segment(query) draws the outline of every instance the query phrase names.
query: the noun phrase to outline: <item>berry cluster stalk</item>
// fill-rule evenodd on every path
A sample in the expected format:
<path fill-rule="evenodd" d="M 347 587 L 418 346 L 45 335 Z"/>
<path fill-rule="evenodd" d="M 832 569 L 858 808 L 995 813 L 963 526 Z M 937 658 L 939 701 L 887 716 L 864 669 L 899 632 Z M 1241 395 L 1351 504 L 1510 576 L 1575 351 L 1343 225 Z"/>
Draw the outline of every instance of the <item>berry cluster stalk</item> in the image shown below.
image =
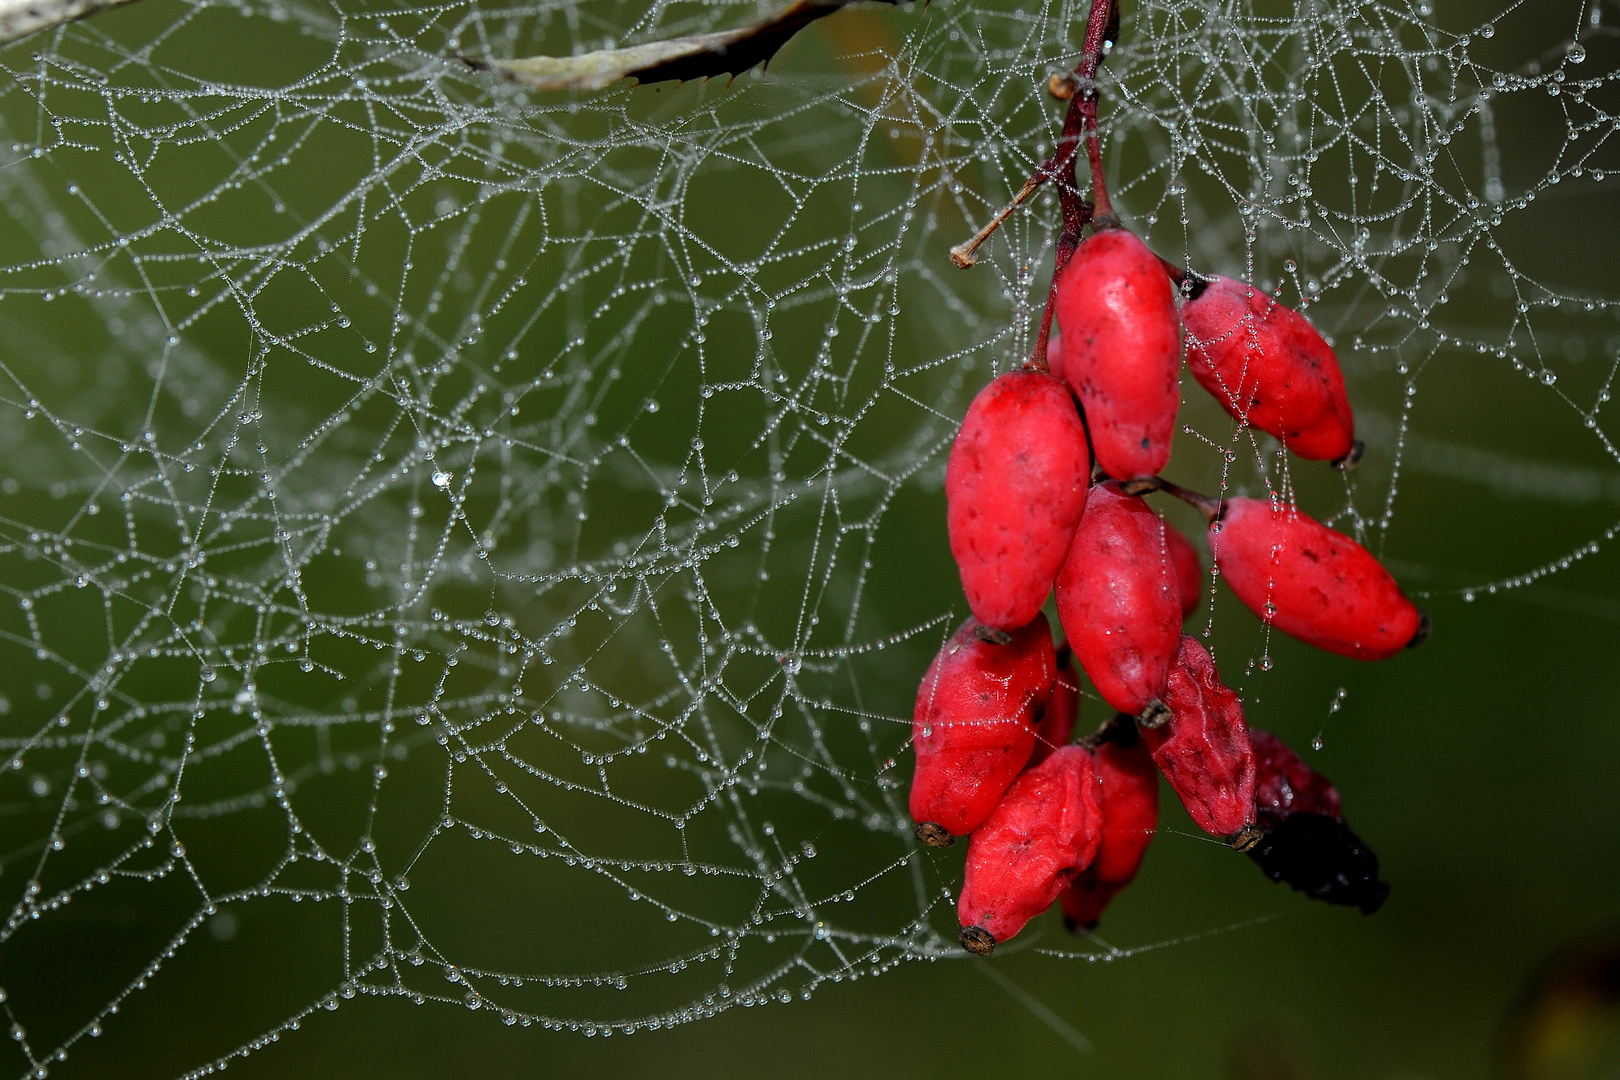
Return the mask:
<path fill-rule="evenodd" d="M 953 264 L 964 269 L 974 264 L 977 251 L 1012 213 L 1049 180 L 1057 183 L 1063 226 L 1056 242 L 1053 276 L 1037 339 L 1025 370 L 1048 371 L 1047 353 L 1057 288 L 1062 272 L 1078 246 L 1084 227 L 1092 221 L 1105 228 L 1118 225 L 1106 192 L 1097 126 L 1098 93 L 1095 80 L 1105 41 L 1117 38 L 1119 23 L 1118 0 L 1093 0 L 1079 63 L 1071 74 L 1052 77 L 1051 93 L 1070 102 L 1053 156 L 1042 162 L 1020 190 L 1014 199 L 972 238 L 950 250 Z M 1081 199 L 1075 171 L 1077 152 L 1083 136 L 1086 142 L 1092 180 L 1093 201 Z"/>

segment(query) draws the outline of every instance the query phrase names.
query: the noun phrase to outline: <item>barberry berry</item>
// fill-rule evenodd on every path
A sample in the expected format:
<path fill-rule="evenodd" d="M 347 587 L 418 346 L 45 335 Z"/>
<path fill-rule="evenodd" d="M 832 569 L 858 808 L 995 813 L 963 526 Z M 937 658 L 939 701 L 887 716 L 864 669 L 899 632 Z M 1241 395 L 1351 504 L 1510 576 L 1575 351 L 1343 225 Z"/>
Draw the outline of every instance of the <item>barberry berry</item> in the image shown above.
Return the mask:
<path fill-rule="evenodd" d="M 1035 748 L 1025 768 L 1032 768 L 1044 760 L 1057 748 L 1069 744 L 1080 709 L 1080 699 L 1077 680 L 1072 663 L 1070 648 L 1066 642 L 1056 651 L 1056 677 L 1051 695 L 1037 726 Z"/>
<path fill-rule="evenodd" d="M 1428 634 L 1428 618 L 1403 595 L 1393 577 L 1365 548 L 1346 536 L 1277 501 L 1231 497 L 1210 527 L 1209 542 L 1220 572 L 1239 599 L 1266 622 L 1307 643 L 1344 656 L 1366 660 L 1383 659 L 1421 643 Z"/>
<path fill-rule="evenodd" d="M 1197 280 L 1191 299 L 1180 312 L 1189 335 L 1188 366 L 1197 381 L 1235 418 L 1281 439 L 1290 450 L 1307 459 L 1332 461 L 1348 468 L 1361 454 L 1354 437 L 1354 421 L 1338 362 L 1332 349 L 1305 317 L 1275 300 L 1262 290 L 1225 276 Z"/>
<path fill-rule="evenodd" d="M 1123 228 L 1104 228 L 1082 242 L 1063 271 L 1056 292 L 1055 313 L 1062 332 L 1062 372 L 1082 403 L 1097 462 L 1107 474 L 1120 480 L 1155 475 L 1168 461 L 1180 398 L 1179 371 L 1182 342 L 1172 286 L 1161 263 L 1138 237 Z"/>
<path fill-rule="evenodd" d="M 1255 798 L 1257 765 L 1239 697 L 1221 682 L 1215 665 L 1205 648 L 1189 635 L 1182 635 L 1168 678 L 1164 701 L 1169 717 L 1161 726 L 1143 728 L 1142 735 L 1154 759 L 1197 826 L 1243 850 L 1257 839 Z"/>
<path fill-rule="evenodd" d="M 959 627 L 936 656 L 919 688 L 912 727 L 916 764 L 909 803 L 919 841 L 941 848 L 981 825 L 1030 757 L 1035 744 L 1034 720 L 1051 695 L 1055 674 L 1055 659 L 1050 629 L 1044 615 L 1037 614 L 1034 620 L 1009 635 L 991 629 L 970 618 Z"/>
<path fill-rule="evenodd" d="M 1376 855 L 1343 821 L 1341 795 L 1327 778 L 1313 769 L 1274 734 L 1253 728 L 1250 734 L 1257 762 L 1256 808 L 1262 839 L 1247 853 L 1274 882 L 1285 882 L 1314 899 L 1334 904 L 1359 907 L 1366 914 L 1377 910 L 1390 890 L 1378 877 L 1379 867 Z"/>
<path fill-rule="evenodd" d="M 1191 542 L 1181 531 L 1165 522 L 1165 537 L 1175 569 L 1181 597 L 1181 612 L 1183 619 L 1191 615 L 1200 605 L 1207 583 L 1201 559 Z"/>
<path fill-rule="evenodd" d="M 1068 555 L 1058 575 L 1056 590 L 1059 616 L 1077 660 L 1102 697 L 1114 708 L 1133 715 L 1143 714 L 1163 696 L 1168 669 L 1176 653 L 1183 607 L 1175 565 L 1167 542 L 1165 524 L 1140 497 L 1122 494 L 1117 481 L 1092 486 Z"/>
<path fill-rule="evenodd" d="M 1257 777 L 1255 798 L 1259 824 L 1263 827 L 1275 824 L 1295 813 L 1314 813 L 1342 819 L 1342 802 L 1340 794 L 1327 778 L 1313 769 L 1279 738 L 1268 731 L 1251 727 L 1249 734 L 1256 760 Z"/>
<path fill-rule="evenodd" d="M 1313 899 L 1336 905 L 1355 906 L 1368 915 L 1378 910 L 1390 891 L 1389 885 L 1379 879 L 1379 863 L 1376 855 L 1345 823 L 1329 814 L 1296 813 L 1269 827 L 1248 853 L 1273 882 L 1284 882 Z"/>
<path fill-rule="evenodd" d="M 962 947 L 981 956 L 1018 933 L 1033 918 L 1047 909 L 1080 870 L 1094 859 L 1102 839 L 1101 788 L 1092 754 L 1077 745 L 1062 746 L 1039 766 L 1020 775 L 970 841 L 958 907 Z"/>
<path fill-rule="evenodd" d="M 946 478 L 949 541 L 972 612 L 985 625 L 1010 632 L 1031 622 L 1046 600 L 1084 507 L 1091 469 L 1084 428 L 1065 386 L 1046 373 L 1020 370 L 1001 375 L 986 386 L 972 401 L 949 454 Z"/>
<path fill-rule="evenodd" d="M 1059 897 L 1069 929 L 1093 929 L 1112 898 L 1135 878 L 1156 828 L 1159 796 L 1159 772 L 1133 720 L 1122 713 L 1102 731 L 1095 753 L 1101 789 L 1102 838 L 1095 858 Z"/>

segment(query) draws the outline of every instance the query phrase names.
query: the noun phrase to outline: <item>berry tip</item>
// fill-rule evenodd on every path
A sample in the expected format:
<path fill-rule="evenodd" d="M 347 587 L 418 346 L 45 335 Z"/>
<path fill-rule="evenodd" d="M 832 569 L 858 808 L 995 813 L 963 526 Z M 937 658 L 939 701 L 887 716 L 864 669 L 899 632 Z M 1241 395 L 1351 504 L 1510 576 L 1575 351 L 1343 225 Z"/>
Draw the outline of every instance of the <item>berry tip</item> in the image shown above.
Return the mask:
<path fill-rule="evenodd" d="M 1427 611 L 1423 609 L 1418 609 L 1419 623 L 1411 638 L 1405 647 L 1407 649 L 1415 649 L 1424 643 L 1431 634 L 1431 620 Z"/>
<path fill-rule="evenodd" d="M 996 645 L 1010 645 L 1013 640 L 1012 634 L 982 624 L 975 627 L 973 634 L 979 641 Z"/>
<path fill-rule="evenodd" d="M 1171 709 L 1161 700 L 1155 697 L 1147 705 L 1137 719 L 1137 723 L 1141 728 L 1154 729 L 1161 727 L 1171 719 Z"/>
<path fill-rule="evenodd" d="M 1255 824 L 1247 824 L 1228 838 L 1228 843 L 1235 851 L 1247 852 L 1256 846 L 1264 836 L 1261 829 Z"/>
<path fill-rule="evenodd" d="M 939 824 L 934 822 L 921 822 L 914 827 L 914 834 L 917 840 L 924 845 L 932 848 L 941 849 L 949 847 L 954 843 L 955 837 Z"/>
<path fill-rule="evenodd" d="M 978 956 L 986 956 L 990 955 L 996 944 L 995 938 L 986 930 L 976 925 L 962 929 L 959 939 L 961 945 L 968 952 Z"/>

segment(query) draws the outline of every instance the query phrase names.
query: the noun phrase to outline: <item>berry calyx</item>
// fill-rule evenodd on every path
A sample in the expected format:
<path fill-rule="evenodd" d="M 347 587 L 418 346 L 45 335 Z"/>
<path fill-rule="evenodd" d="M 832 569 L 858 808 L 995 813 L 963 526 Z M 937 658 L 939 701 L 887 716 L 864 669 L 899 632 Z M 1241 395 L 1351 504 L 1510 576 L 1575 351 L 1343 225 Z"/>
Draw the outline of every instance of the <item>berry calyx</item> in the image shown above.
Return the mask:
<path fill-rule="evenodd" d="M 971 618 L 962 624 L 937 654 L 919 688 L 913 723 L 913 745 L 917 760 L 909 803 L 919 841 L 933 847 L 948 846 L 956 836 L 966 835 L 983 823 L 1030 757 L 1035 744 L 1034 721 L 1050 697 L 1055 676 L 1055 655 L 1046 617 L 1039 615 L 1029 624 L 1012 633 L 1007 644 L 994 644 L 978 636 L 979 624 Z"/>
<path fill-rule="evenodd" d="M 1427 619 L 1403 593 L 1389 572 L 1360 544 L 1289 506 L 1272 500 L 1232 498 L 1225 501 L 1217 522 L 1210 527 L 1209 542 L 1221 575 L 1243 603 L 1267 623 L 1313 646 L 1355 659 L 1374 660 L 1390 657 L 1427 637 Z"/>
<path fill-rule="evenodd" d="M 1263 291 L 1231 278 L 1217 276 L 1200 280 L 1180 314 L 1188 333 L 1188 368 L 1198 382 L 1236 419 L 1277 437 L 1293 452 L 1306 459 L 1334 461 L 1340 468 L 1348 468 L 1359 458 L 1354 437 L 1354 421 L 1337 358 L 1329 345 L 1302 314 L 1277 302 Z"/>
<path fill-rule="evenodd" d="M 1093 861 L 1102 839 L 1101 788 L 1093 755 L 1077 745 L 1061 747 L 1039 766 L 1020 775 L 970 841 L 958 905 L 962 947 L 985 956 L 998 944 L 1012 938 L 1033 918 L 1049 908 L 1075 875 Z"/>
<path fill-rule="evenodd" d="M 1166 679 L 1181 634 L 1182 602 L 1176 569 L 1166 538 L 1165 522 L 1139 497 L 1124 495 L 1118 483 L 1108 482 L 1090 488 L 1085 511 L 1056 582 L 1058 613 L 1076 658 L 1104 700 L 1117 710 L 1133 715 L 1143 714 L 1164 695 Z"/>
<path fill-rule="evenodd" d="M 1179 376 L 1182 339 L 1171 283 L 1159 261 L 1139 238 L 1123 228 L 1103 228 L 1083 241 L 1064 269 L 1055 291 L 1055 313 L 1061 332 L 1061 369 L 1083 406 L 1097 462 L 1107 474 L 1119 480 L 1155 475 L 1168 461 L 1180 397 Z"/>
<path fill-rule="evenodd" d="M 1033 371 L 1013 371 L 997 377 L 974 398 L 953 444 L 945 475 L 950 546 L 974 617 L 988 626 L 1010 632 L 1031 623 L 1047 598 L 1084 508 L 1090 468 L 1085 432 L 1066 387 L 1050 375 Z"/>

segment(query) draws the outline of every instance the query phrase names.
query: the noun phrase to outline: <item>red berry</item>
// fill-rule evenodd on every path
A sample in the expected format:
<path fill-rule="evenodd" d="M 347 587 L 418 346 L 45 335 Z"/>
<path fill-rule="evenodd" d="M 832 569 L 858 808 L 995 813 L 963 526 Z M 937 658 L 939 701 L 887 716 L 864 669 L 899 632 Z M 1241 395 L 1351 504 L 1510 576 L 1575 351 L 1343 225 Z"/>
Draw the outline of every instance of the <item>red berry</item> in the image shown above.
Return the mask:
<path fill-rule="evenodd" d="M 1256 758 L 1257 770 L 1256 803 L 1260 825 L 1273 825 L 1295 813 L 1321 814 L 1342 820 L 1342 799 L 1328 779 L 1313 769 L 1275 735 L 1261 729 L 1250 729 L 1250 737 Z"/>
<path fill-rule="evenodd" d="M 1179 529 L 1165 523 L 1165 537 L 1175 569 L 1181 596 L 1181 611 L 1183 620 L 1199 607 L 1206 585 L 1205 572 L 1199 555 L 1189 539 Z"/>
<path fill-rule="evenodd" d="M 1349 459 L 1354 445 L 1354 421 L 1335 353 L 1305 317 L 1243 282 L 1218 276 L 1208 281 L 1180 313 L 1189 334 L 1188 366 L 1195 378 L 1233 417 L 1280 438 L 1294 453 L 1312 460 Z"/>
<path fill-rule="evenodd" d="M 1209 538 L 1219 571 L 1242 602 L 1268 623 L 1290 635 L 1324 650 L 1363 660 L 1383 659 L 1419 643 L 1427 636 L 1428 620 L 1401 592 L 1393 577 L 1358 543 L 1289 506 L 1266 500 L 1234 497 L 1224 502 L 1222 511 L 1210 528 Z"/>
<path fill-rule="evenodd" d="M 1165 536 L 1165 524 L 1140 497 L 1123 495 L 1116 481 L 1093 486 L 1056 585 L 1059 615 L 1075 656 L 1102 697 L 1116 709 L 1137 716 L 1163 695 L 1166 676 L 1180 639 L 1181 599 L 1176 570 Z"/>
<path fill-rule="evenodd" d="M 1043 614 L 1009 636 L 992 631 L 970 618 L 950 638 L 933 661 L 920 686 L 914 714 L 913 735 L 916 765 L 909 803 L 920 840 L 932 846 L 948 846 L 952 836 L 966 835 L 983 823 L 1030 757 L 1035 743 L 1034 720 L 1051 695 L 1055 674 L 1055 656 L 1049 627 Z M 995 643 L 985 637 L 1000 638 L 1007 643 Z"/>
<path fill-rule="evenodd" d="M 1049 335 L 1046 357 L 1050 374 L 1067 385 L 1062 366 L 1062 357 L 1061 334 L 1055 327 Z"/>
<path fill-rule="evenodd" d="M 1144 739 L 1154 759 L 1197 826 L 1242 848 L 1256 840 L 1255 819 L 1256 761 L 1238 695 L 1221 683 L 1214 662 L 1205 649 L 1192 636 L 1183 635 L 1169 676 L 1165 700 L 1170 717 L 1162 726 L 1142 729 Z"/>
<path fill-rule="evenodd" d="M 1102 836 L 1101 790 L 1092 754 L 1078 745 L 1061 746 L 1043 764 L 1018 776 L 987 821 L 971 836 L 958 906 L 962 947 L 980 955 L 988 954 L 996 944 L 1008 940 L 1053 903 L 1075 874 L 1089 864 L 1097 852 Z"/>
<path fill-rule="evenodd" d="M 1057 649 L 1057 674 L 1050 699 L 1037 727 L 1035 747 L 1026 768 L 1033 768 L 1058 748 L 1070 743 L 1080 706 L 1078 683 L 1073 668 L 1069 646 L 1065 644 Z"/>
<path fill-rule="evenodd" d="M 952 447 L 946 473 L 949 539 L 971 610 L 983 624 L 1009 632 L 1030 623 L 1045 602 L 1083 509 L 1090 468 L 1084 428 L 1065 386 L 1044 372 L 1012 371 L 993 380 L 973 399 Z"/>
<path fill-rule="evenodd" d="M 1065 268 L 1056 295 L 1055 313 L 1062 330 L 1062 372 L 1082 402 L 1098 464 L 1112 477 L 1123 479 L 1151 476 L 1160 472 L 1169 458 L 1180 396 L 1179 375 L 1182 340 L 1172 286 L 1163 266 L 1140 239 L 1122 228 L 1100 230 L 1082 242 Z"/>
<path fill-rule="evenodd" d="M 1155 831 L 1158 813 L 1159 773 L 1145 743 L 1129 720 L 1111 726 L 1108 737 L 1095 751 L 1102 793 L 1102 839 L 1095 858 L 1060 897 L 1065 917 L 1071 928 L 1093 929 L 1112 897 L 1135 878 Z"/>

